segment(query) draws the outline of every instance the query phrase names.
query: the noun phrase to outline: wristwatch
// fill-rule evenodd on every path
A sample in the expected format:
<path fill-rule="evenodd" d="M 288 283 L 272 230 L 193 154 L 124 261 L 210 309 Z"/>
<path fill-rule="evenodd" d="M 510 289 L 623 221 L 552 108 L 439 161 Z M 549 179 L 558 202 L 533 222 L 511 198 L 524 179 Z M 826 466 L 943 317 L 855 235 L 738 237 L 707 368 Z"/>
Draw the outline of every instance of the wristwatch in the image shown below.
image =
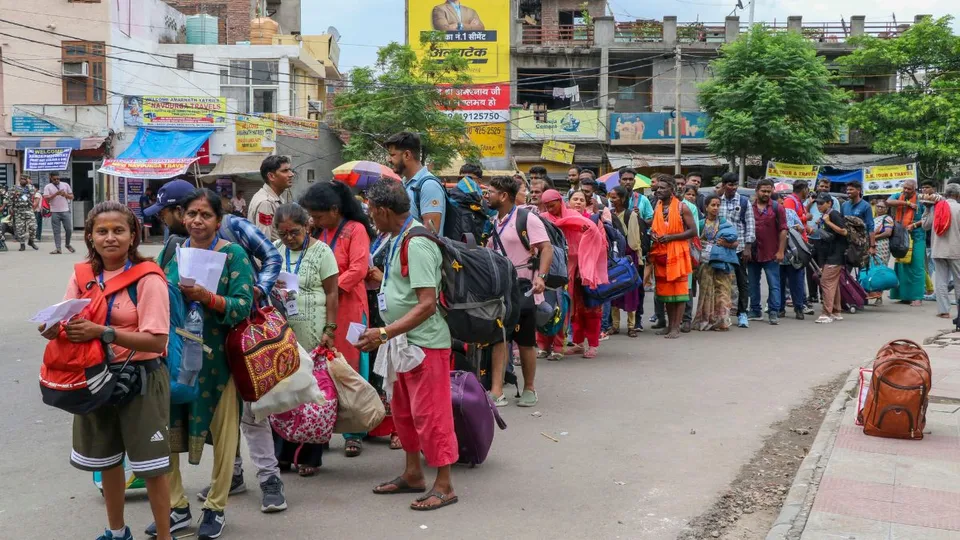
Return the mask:
<path fill-rule="evenodd" d="M 547 278 L 547 274 L 542 273 L 538 275 L 540 276 L 539 277 L 544 280 Z"/>
<path fill-rule="evenodd" d="M 115 342 L 116 336 L 115 328 L 107 326 L 103 331 L 101 335 L 101 341 L 106 344 L 111 344 Z"/>
<path fill-rule="evenodd" d="M 381 343 L 387 343 L 389 339 L 387 332 L 385 328 L 379 328 L 379 338 Z"/>

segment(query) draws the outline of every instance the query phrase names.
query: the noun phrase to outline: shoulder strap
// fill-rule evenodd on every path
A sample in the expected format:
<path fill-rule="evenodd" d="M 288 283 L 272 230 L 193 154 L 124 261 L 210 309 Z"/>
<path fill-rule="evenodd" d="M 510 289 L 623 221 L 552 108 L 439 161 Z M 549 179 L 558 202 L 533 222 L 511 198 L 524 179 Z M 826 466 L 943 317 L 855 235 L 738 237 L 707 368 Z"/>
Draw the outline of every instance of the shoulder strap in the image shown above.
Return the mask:
<path fill-rule="evenodd" d="M 88 262 L 81 263 L 74 264 L 74 271 L 77 283 L 82 294 L 86 289 L 87 284 L 97 279 L 92 270 L 92 265 Z"/>
<path fill-rule="evenodd" d="M 775 228 L 779 228 L 780 224 L 779 211 L 779 204 L 775 201 L 771 201 L 775 219 Z"/>
<path fill-rule="evenodd" d="M 740 221 L 746 225 L 746 213 L 749 208 L 750 210 L 750 204 L 749 200 L 746 196 L 742 195 L 738 195 L 740 204 L 741 212 Z"/>
<path fill-rule="evenodd" d="M 176 246 L 181 246 L 186 240 L 187 238 L 176 235 L 171 235 L 164 247 L 161 253 L 160 267 L 164 269 L 173 258 L 176 252 Z M 174 248 L 171 248 L 171 244 L 173 244 Z"/>
<path fill-rule="evenodd" d="M 411 186 L 411 190 L 414 192 L 415 198 L 414 204 L 421 219 L 422 219 L 422 215 L 420 203 L 421 202 L 420 193 L 424 184 L 429 180 L 433 180 L 439 184 L 441 188 L 445 190 L 443 183 L 434 175 L 429 173 L 423 177 L 419 183 Z"/>
<path fill-rule="evenodd" d="M 438 246 L 443 254 L 445 246 L 442 241 L 425 227 L 421 226 L 417 226 L 410 229 L 404 237 L 400 241 L 402 242 L 400 250 L 401 275 L 405 277 L 409 276 L 409 267 L 408 250 L 409 242 L 414 238 L 420 237 L 428 239 Z"/>
<path fill-rule="evenodd" d="M 517 232 L 522 244 L 528 252 L 531 248 L 528 233 L 528 224 L 529 210 L 522 208 L 518 208 L 516 222 Z"/>
<path fill-rule="evenodd" d="M 145 261 L 134 266 L 122 273 L 106 282 L 102 293 L 107 296 L 117 293 L 121 290 L 136 284 L 139 280 L 148 275 L 153 274 L 164 276 L 159 266 L 155 263 L 151 261 Z"/>

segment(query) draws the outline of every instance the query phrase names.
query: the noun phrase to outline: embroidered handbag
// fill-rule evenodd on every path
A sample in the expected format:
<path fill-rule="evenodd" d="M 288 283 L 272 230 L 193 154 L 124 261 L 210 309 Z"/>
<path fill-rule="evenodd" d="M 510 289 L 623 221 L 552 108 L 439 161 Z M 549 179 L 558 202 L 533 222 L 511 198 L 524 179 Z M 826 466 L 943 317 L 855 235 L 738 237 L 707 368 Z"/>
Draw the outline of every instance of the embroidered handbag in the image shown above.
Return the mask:
<path fill-rule="evenodd" d="M 298 345 L 294 333 L 280 313 L 273 307 L 257 307 L 252 310 L 249 318 L 236 325 L 227 336 L 226 347 L 228 365 L 241 398 L 247 402 L 255 402 L 268 392 L 281 381 L 297 371 L 300 364 Z"/>
<path fill-rule="evenodd" d="M 269 421 L 272 428 L 282 439 L 294 443 L 323 444 L 330 441 L 337 418 L 338 401 L 335 386 L 327 370 L 327 362 L 334 357 L 334 353 L 328 349 L 319 346 L 313 353 L 313 375 L 323 396 L 323 400 L 303 404 L 290 411 L 269 416 Z"/>

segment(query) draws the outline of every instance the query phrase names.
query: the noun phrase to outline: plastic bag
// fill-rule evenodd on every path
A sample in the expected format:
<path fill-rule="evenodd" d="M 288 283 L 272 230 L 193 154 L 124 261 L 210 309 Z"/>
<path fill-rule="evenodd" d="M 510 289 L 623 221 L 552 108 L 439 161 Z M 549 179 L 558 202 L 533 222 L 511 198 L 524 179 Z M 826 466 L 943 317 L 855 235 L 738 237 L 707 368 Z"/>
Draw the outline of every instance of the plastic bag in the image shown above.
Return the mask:
<path fill-rule="evenodd" d="M 278 414 L 290 411 L 306 403 L 314 403 L 323 404 L 325 400 L 318 386 L 313 373 L 314 364 L 309 353 L 298 343 L 300 363 L 297 371 L 279 382 L 257 401 L 251 404 L 251 409 L 258 423 L 272 414 Z"/>
<path fill-rule="evenodd" d="M 384 406 L 375 388 L 350 366 L 341 354 L 337 353 L 337 357 L 328 362 L 327 369 L 335 385 L 339 402 L 337 419 L 334 429 L 334 433 L 366 433 L 378 426 L 383 420 L 386 414 Z"/>

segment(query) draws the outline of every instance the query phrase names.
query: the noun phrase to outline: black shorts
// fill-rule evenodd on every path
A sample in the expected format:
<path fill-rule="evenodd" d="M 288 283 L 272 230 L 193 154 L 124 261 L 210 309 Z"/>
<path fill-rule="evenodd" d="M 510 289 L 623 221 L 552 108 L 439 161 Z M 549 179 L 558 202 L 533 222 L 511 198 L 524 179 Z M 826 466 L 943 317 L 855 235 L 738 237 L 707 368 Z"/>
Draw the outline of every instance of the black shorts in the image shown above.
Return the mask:
<path fill-rule="evenodd" d="M 513 330 L 512 334 L 508 333 L 508 341 L 514 342 L 520 347 L 536 347 L 536 311 L 533 310 L 528 313 L 521 312 L 518 323 Z"/>

